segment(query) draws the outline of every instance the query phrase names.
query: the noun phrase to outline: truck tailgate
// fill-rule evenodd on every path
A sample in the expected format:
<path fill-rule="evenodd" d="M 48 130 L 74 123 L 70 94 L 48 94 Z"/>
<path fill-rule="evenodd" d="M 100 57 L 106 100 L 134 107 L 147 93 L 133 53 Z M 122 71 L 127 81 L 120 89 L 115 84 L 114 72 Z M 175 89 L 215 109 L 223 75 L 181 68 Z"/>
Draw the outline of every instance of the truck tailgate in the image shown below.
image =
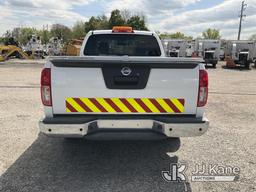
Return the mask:
<path fill-rule="evenodd" d="M 164 58 L 114 57 L 64 57 L 50 58 L 52 79 L 52 92 L 53 114 L 139 114 L 196 114 L 199 79 L 199 65 L 200 61 L 191 59 L 180 59 Z"/>

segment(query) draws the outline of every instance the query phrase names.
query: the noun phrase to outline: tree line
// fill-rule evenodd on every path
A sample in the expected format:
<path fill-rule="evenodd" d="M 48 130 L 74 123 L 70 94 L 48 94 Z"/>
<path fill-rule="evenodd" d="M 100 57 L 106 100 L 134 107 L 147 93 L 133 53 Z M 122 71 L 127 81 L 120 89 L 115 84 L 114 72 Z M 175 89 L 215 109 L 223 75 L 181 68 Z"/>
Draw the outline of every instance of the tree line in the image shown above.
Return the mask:
<path fill-rule="evenodd" d="M 52 25 L 50 30 L 46 29 L 41 29 L 41 30 L 34 28 L 29 27 L 19 28 L 15 28 L 11 31 L 7 31 L 4 35 L 4 37 L 0 38 L 0 42 L 4 43 L 12 38 L 16 41 L 21 45 L 26 45 L 33 34 L 41 37 L 42 44 L 47 44 L 52 37 L 57 37 L 63 40 L 64 43 L 72 39 L 76 39 L 83 38 L 90 30 L 107 29 L 112 29 L 113 26 L 130 26 L 137 30 L 148 30 L 146 23 L 146 19 L 144 15 L 140 14 L 133 14 L 127 10 L 121 11 L 117 9 L 111 12 L 111 16 L 109 18 L 105 15 L 93 16 L 86 22 L 81 21 L 77 21 L 72 28 L 70 28 L 62 24 L 56 24 Z"/>
<path fill-rule="evenodd" d="M 29 27 L 19 28 L 15 28 L 11 31 L 7 31 L 4 35 L 4 37 L 0 38 L 0 42 L 4 43 L 6 41 L 11 37 L 21 45 L 26 45 L 32 35 L 40 36 L 41 38 L 42 44 L 47 44 L 52 37 L 57 37 L 63 40 L 63 44 L 71 39 L 76 39 L 83 38 L 91 30 L 108 29 L 112 29 L 113 26 L 130 26 L 137 30 L 148 30 L 148 28 L 145 16 L 142 14 L 134 14 L 127 10 L 121 11 L 117 9 L 112 11 L 110 17 L 105 16 L 107 15 L 92 16 L 87 22 L 81 21 L 77 21 L 72 28 L 66 26 L 61 24 L 56 24 L 52 25 L 50 30 L 46 29 L 38 29 Z M 171 33 L 165 33 L 157 32 L 161 38 L 184 39 L 192 40 L 193 38 L 192 36 L 188 36 L 181 32 Z M 207 39 L 221 39 L 220 31 L 216 29 L 210 29 L 210 28 L 202 32 L 202 38 Z M 251 37 L 251 38 L 256 40 L 256 34 Z"/>

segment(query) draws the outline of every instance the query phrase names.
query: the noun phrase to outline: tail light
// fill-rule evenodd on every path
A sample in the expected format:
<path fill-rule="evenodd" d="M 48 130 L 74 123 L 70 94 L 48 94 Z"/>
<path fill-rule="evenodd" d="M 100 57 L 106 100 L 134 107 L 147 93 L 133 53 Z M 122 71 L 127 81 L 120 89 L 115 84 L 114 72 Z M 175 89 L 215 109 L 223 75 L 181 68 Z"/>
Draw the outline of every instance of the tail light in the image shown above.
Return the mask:
<path fill-rule="evenodd" d="M 52 102 L 51 89 L 51 69 L 49 68 L 44 68 L 41 74 L 41 96 L 42 102 L 44 106 L 52 106 Z"/>
<path fill-rule="evenodd" d="M 198 103 L 197 105 L 198 107 L 202 107 L 206 105 L 208 98 L 208 74 L 206 70 L 200 70 L 199 73 L 199 88 L 198 99 Z"/>

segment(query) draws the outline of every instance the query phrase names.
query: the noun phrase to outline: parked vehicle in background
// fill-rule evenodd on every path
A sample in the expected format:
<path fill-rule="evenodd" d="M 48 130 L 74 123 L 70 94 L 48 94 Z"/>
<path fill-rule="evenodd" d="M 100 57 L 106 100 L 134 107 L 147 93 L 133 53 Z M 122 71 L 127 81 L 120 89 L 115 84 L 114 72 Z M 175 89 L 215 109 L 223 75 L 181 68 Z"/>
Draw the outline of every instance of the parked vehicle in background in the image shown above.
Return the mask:
<path fill-rule="evenodd" d="M 193 41 L 187 43 L 186 53 L 186 57 L 192 57 L 194 52 L 195 52 L 195 42 Z"/>
<path fill-rule="evenodd" d="M 188 44 L 187 40 L 177 39 L 165 39 L 162 41 L 165 45 L 166 56 L 167 55 L 169 57 L 186 57 L 186 53 L 187 45 Z"/>
<path fill-rule="evenodd" d="M 62 46 L 62 42 L 63 42 L 61 38 L 57 37 L 52 37 L 49 42 L 47 46 L 47 52 L 49 56 L 60 56 L 61 54 Z"/>
<path fill-rule="evenodd" d="M 219 59 L 220 51 L 220 46 L 221 44 L 219 40 L 215 40 L 205 39 L 201 40 L 200 38 L 200 40 L 196 40 L 196 47 L 195 52 L 196 50 L 197 56 L 198 56 L 204 59 L 204 63 L 207 65 L 210 64 L 214 67 L 216 67 L 217 64 Z"/>
<path fill-rule="evenodd" d="M 2 62 L 6 60 L 14 58 L 24 59 L 28 59 L 32 58 L 28 56 L 19 46 L 18 42 L 16 42 L 14 38 L 9 38 L 5 43 L 1 44 L 0 45 L 0 62 Z"/>
<path fill-rule="evenodd" d="M 250 68 L 250 64 L 252 63 L 255 57 L 255 42 L 253 41 L 239 40 L 234 40 L 232 41 L 227 41 L 227 44 L 225 50 L 225 56 L 226 56 L 228 60 L 227 65 L 229 67 L 233 67 L 238 65 L 245 68 Z"/>
<path fill-rule="evenodd" d="M 23 52 L 21 48 L 14 45 L 0 45 L 0 62 L 2 62 L 6 60 L 14 58 L 25 59 L 29 59 L 32 57 L 30 57 L 24 52 Z"/>
<path fill-rule="evenodd" d="M 47 56 L 46 50 L 44 48 L 41 42 L 41 38 L 40 37 L 36 35 L 32 35 L 29 40 L 29 41 L 25 47 L 23 48 L 25 53 L 31 57 L 35 59 L 44 58 L 46 57 L 44 56 Z"/>
<path fill-rule="evenodd" d="M 162 138 L 175 137 L 186 137 L 199 136 L 205 133 L 210 125 L 204 115 L 204 111 L 208 96 L 208 75 L 200 58 L 166 58 L 161 41 L 156 33 L 147 31 L 136 31 L 129 27 L 114 27 L 113 30 L 102 30 L 90 31 L 86 36 L 81 49 L 80 57 L 49 57 L 41 74 L 41 95 L 46 117 L 39 122 L 40 131 L 48 136 L 69 137 L 92 137 L 114 135 L 120 138 L 125 135 L 132 135 L 134 139 L 140 136 L 154 136 Z"/>
<path fill-rule="evenodd" d="M 83 42 L 83 39 L 73 39 L 71 40 L 65 44 L 62 51 L 62 55 L 67 56 L 79 56 L 80 54 L 81 47 Z"/>

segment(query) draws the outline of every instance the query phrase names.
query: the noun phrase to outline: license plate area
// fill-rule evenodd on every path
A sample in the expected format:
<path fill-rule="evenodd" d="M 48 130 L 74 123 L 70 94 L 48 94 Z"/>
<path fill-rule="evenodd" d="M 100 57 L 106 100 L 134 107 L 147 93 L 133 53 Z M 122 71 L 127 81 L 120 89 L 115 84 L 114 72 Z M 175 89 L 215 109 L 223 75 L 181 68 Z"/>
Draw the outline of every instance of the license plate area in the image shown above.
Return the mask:
<path fill-rule="evenodd" d="M 125 129 L 127 128 L 132 129 L 136 129 L 153 128 L 153 127 L 154 124 L 152 120 L 100 120 L 96 122 L 98 123 L 97 124 L 98 128 L 103 129 L 115 128 L 119 129 L 121 128 Z"/>

